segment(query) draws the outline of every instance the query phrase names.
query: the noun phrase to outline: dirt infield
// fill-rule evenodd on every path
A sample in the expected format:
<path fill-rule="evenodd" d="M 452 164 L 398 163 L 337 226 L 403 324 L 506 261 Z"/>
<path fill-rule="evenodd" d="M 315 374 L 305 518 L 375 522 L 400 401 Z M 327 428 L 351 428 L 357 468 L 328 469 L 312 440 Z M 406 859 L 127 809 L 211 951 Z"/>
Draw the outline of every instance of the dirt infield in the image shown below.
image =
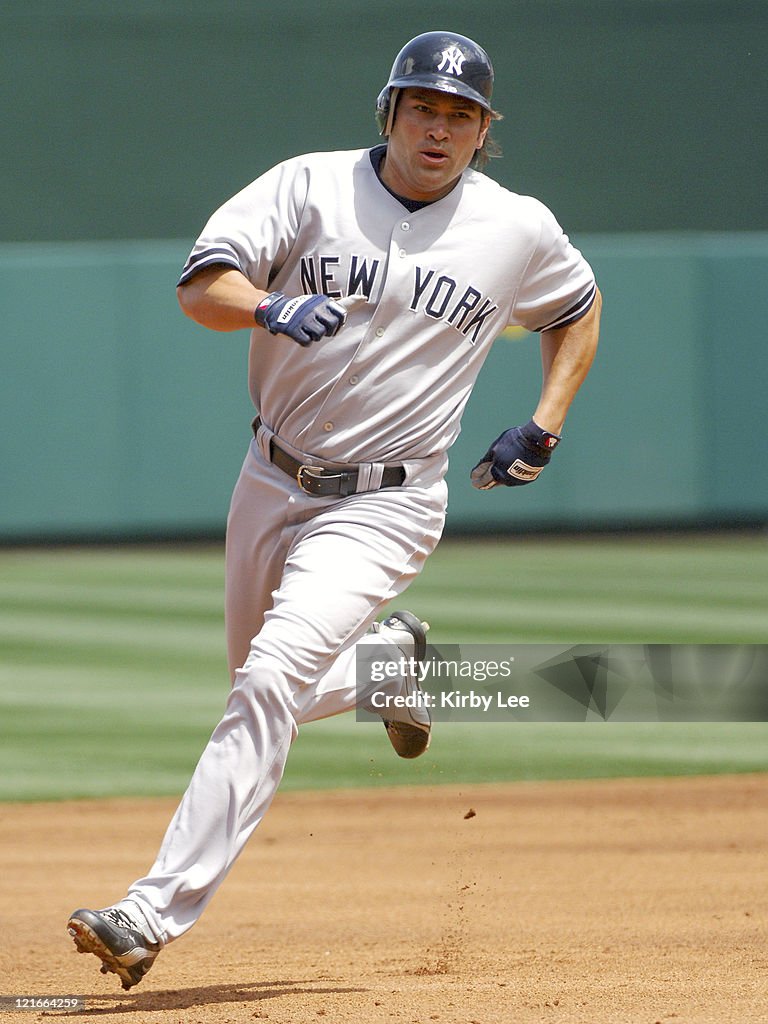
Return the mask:
<path fill-rule="evenodd" d="M 147 870 L 175 803 L 164 799 L 0 806 L 1 991 L 13 996 L 84 996 L 86 1011 L 68 1017 L 117 1024 L 369 1022 L 386 1024 L 554 1022 L 566 1024 L 716 1024 L 768 1021 L 768 775 L 695 779 L 552 783 L 281 794 L 199 926 L 163 952 L 143 984 L 125 994 L 115 976 L 101 976 L 96 958 L 76 954 L 64 926 L 68 912 L 80 905 L 101 906 L 119 897 L 127 883 Z M 6 1007 L 0 1018 L 19 1023 L 65 1016 L 56 1011 L 15 1013 Z"/>

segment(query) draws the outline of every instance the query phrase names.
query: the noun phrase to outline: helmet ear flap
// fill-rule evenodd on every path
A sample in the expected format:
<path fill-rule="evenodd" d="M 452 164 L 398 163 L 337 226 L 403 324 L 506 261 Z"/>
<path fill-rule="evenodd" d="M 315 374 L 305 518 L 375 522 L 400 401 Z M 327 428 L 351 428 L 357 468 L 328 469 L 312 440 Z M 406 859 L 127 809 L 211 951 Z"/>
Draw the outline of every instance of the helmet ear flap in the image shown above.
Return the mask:
<path fill-rule="evenodd" d="M 386 121 L 381 133 L 383 137 L 387 138 L 390 136 L 394 122 L 396 109 L 400 91 L 400 87 L 392 87 L 389 92 Z"/>

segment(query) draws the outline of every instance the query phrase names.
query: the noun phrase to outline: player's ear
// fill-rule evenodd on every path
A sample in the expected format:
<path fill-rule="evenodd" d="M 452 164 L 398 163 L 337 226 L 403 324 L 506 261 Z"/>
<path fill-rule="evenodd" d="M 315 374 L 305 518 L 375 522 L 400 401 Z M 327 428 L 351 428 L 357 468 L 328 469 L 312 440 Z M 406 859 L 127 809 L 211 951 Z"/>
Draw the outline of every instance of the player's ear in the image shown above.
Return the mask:
<path fill-rule="evenodd" d="M 491 118 L 490 114 L 486 112 L 483 112 L 478 136 L 478 140 L 476 145 L 476 149 L 481 149 L 485 142 L 486 137 L 490 128 Z"/>

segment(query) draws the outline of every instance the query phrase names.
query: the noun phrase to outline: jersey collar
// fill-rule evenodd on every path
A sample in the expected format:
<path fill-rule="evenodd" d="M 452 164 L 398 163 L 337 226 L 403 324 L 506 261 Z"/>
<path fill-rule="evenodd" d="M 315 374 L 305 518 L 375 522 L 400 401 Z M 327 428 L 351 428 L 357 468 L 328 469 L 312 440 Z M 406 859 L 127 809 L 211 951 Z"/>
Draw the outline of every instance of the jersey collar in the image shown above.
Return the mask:
<path fill-rule="evenodd" d="M 387 192 L 391 195 L 406 208 L 408 212 L 413 213 L 427 206 L 432 205 L 433 201 L 420 201 L 401 196 L 388 187 L 382 179 L 380 171 L 381 164 L 387 150 L 386 143 L 375 147 L 369 151 L 369 156 L 374 170 L 380 182 Z"/>

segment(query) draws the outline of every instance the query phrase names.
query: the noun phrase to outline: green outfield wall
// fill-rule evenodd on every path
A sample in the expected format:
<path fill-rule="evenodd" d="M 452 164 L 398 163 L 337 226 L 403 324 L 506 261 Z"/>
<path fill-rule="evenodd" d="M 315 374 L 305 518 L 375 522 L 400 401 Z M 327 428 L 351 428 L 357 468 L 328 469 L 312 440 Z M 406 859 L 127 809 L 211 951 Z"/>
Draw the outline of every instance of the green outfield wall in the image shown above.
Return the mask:
<path fill-rule="evenodd" d="M 449 529 L 485 531 L 546 527 L 587 528 L 662 524 L 697 525 L 754 523 L 768 520 L 768 457 L 764 440 L 768 305 L 768 233 L 660 234 L 576 235 L 574 240 L 594 264 L 605 301 L 600 356 L 574 406 L 552 467 L 532 486 L 479 493 L 468 483 L 468 470 L 502 428 L 529 418 L 540 388 L 537 336 L 525 334 L 497 340 L 465 414 L 462 434 L 451 452 Z M 0 244 L 0 300 L 3 311 L 0 380 L 0 540 L 216 534 L 223 530 L 231 488 L 247 445 L 252 412 L 246 386 L 247 331 L 221 335 L 199 327 L 180 314 L 174 286 L 192 239 L 179 241 Z"/>
<path fill-rule="evenodd" d="M 5 100 L 0 126 L 3 172 L 0 241 L 186 238 L 221 201 L 274 162 L 300 152 L 372 145 L 376 137 L 372 108 L 397 52 L 407 39 L 429 29 L 449 29 L 474 37 L 490 51 L 496 70 L 495 105 L 506 117 L 494 127 L 505 154 L 493 172 L 505 186 L 541 197 L 572 232 L 671 230 L 768 230 L 768 192 L 765 188 L 768 8 L 766 0 L 424 0 L 324 0 L 4 0 L 0 5 L 0 82 Z"/>

